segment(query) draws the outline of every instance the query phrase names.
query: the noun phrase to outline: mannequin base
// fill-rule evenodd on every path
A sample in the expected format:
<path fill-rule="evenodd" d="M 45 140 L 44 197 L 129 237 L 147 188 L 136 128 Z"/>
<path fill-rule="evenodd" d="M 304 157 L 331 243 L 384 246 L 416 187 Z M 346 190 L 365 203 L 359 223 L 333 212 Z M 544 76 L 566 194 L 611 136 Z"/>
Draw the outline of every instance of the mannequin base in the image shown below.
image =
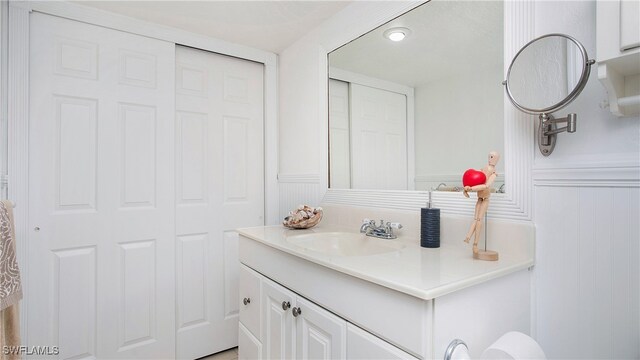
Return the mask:
<path fill-rule="evenodd" d="M 500 258 L 498 252 L 490 250 L 479 250 L 478 252 L 473 254 L 473 258 L 475 259 L 489 261 L 496 261 Z"/>

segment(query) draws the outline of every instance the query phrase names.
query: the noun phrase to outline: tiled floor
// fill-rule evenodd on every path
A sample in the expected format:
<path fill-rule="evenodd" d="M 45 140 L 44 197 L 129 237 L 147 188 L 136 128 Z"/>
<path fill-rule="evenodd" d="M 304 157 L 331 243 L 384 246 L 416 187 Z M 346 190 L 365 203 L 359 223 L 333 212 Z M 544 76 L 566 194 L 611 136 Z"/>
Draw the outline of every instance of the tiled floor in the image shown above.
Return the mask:
<path fill-rule="evenodd" d="M 237 360 L 238 358 L 238 347 L 231 349 L 208 356 L 209 357 L 204 357 L 198 360 Z"/>

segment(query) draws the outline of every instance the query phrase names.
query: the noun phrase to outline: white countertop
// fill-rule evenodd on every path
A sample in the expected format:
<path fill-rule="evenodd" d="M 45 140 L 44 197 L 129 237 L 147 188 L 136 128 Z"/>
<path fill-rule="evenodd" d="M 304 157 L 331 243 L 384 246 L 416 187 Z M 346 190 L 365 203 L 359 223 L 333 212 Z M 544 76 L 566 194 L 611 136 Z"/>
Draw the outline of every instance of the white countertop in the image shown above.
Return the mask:
<path fill-rule="evenodd" d="M 367 256 L 331 256 L 299 247 L 288 241 L 288 237 L 302 234 L 341 231 L 354 233 L 353 229 L 340 228 L 333 225 L 325 227 L 321 224 L 314 228 L 306 230 L 288 230 L 281 225 L 238 229 L 241 235 L 282 251 L 320 265 L 409 295 L 428 300 L 530 267 L 534 264 L 533 253 L 500 251 L 498 261 L 473 260 L 471 246 L 463 242 L 441 243 L 441 247 L 436 249 L 421 248 L 414 239 L 384 240 L 388 241 L 400 241 L 406 246 L 399 251 Z"/>

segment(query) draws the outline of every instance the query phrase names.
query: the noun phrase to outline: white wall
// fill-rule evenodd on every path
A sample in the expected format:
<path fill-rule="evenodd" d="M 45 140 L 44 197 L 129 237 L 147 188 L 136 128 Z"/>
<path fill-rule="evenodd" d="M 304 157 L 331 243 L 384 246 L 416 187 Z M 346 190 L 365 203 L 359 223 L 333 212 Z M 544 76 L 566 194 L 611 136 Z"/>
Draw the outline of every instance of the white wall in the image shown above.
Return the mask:
<path fill-rule="evenodd" d="M 461 186 L 461 175 L 469 168 L 479 169 L 486 165 L 489 151 L 495 150 L 502 154 L 504 146 L 503 112 L 503 88 L 501 81 L 503 74 L 503 63 L 499 61 L 493 66 L 461 72 L 455 76 L 443 78 L 415 87 L 415 143 L 416 165 L 416 190 L 427 190 L 443 182 L 450 186 Z M 504 163 L 498 163 L 497 172 L 503 175 Z M 499 187 L 501 183 L 496 183 L 493 187 Z M 464 151 L 451 151 L 457 148 Z M 455 179 L 453 184 L 450 179 Z"/>
<path fill-rule="evenodd" d="M 599 103 L 606 98 L 606 92 L 597 79 L 594 65 L 588 85 L 574 103 L 555 114 L 560 117 L 572 111 L 578 114 L 577 132 L 573 134 L 560 133 L 554 154 L 546 158 L 536 151 L 534 170 L 534 219 L 537 231 L 537 258 L 535 270 L 535 322 L 537 339 L 549 358 L 589 358 L 616 359 L 640 357 L 640 252 L 638 167 L 640 163 L 640 122 L 638 118 L 617 118 L 606 109 L 601 109 Z M 550 2 L 541 1 L 536 4 L 536 36 L 554 32 L 566 33 L 575 37 L 584 44 L 590 58 L 596 58 L 595 39 L 595 1 Z"/>
<path fill-rule="evenodd" d="M 640 253 L 638 223 L 640 196 L 640 121 L 636 118 L 616 118 L 598 104 L 607 97 L 604 89 L 598 81 L 594 68 L 587 87 L 574 103 L 557 114 L 561 116 L 572 111 L 578 114 L 577 132 L 573 134 L 560 133 L 555 152 L 546 159 L 536 151 L 534 170 L 535 197 L 534 214 L 537 237 L 537 262 L 534 272 L 534 333 L 549 358 L 640 358 L 640 302 Z M 302 201 L 317 203 L 324 192 L 326 184 L 320 184 L 326 161 L 326 105 L 320 102 L 319 94 L 326 89 L 326 79 L 320 77 L 322 66 L 318 52 L 332 48 L 321 42 L 331 38 L 334 45 L 344 40 L 343 30 L 349 33 L 349 18 L 369 20 L 370 28 L 384 20 L 374 12 L 356 11 L 350 7 L 322 25 L 321 30 L 299 41 L 281 54 L 280 83 L 280 168 L 281 174 L 314 174 L 301 179 L 318 179 L 316 183 L 281 183 L 281 208 Z M 548 2 L 539 0 L 535 5 L 536 33 L 565 32 L 583 42 L 591 58 L 595 58 L 595 1 Z M 387 3 L 363 3 L 356 6 L 382 6 Z M 299 156 L 300 149 L 309 149 L 306 156 Z"/>

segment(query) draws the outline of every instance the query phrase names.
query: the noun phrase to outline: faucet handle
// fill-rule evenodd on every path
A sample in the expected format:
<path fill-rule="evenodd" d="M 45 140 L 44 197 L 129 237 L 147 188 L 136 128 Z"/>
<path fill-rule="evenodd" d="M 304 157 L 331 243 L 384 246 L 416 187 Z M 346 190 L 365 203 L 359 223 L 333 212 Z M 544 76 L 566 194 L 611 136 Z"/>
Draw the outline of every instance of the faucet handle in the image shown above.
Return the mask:
<path fill-rule="evenodd" d="M 394 229 L 401 229 L 403 228 L 402 224 L 395 222 L 393 223 L 388 223 L 389 226 Z"/>

